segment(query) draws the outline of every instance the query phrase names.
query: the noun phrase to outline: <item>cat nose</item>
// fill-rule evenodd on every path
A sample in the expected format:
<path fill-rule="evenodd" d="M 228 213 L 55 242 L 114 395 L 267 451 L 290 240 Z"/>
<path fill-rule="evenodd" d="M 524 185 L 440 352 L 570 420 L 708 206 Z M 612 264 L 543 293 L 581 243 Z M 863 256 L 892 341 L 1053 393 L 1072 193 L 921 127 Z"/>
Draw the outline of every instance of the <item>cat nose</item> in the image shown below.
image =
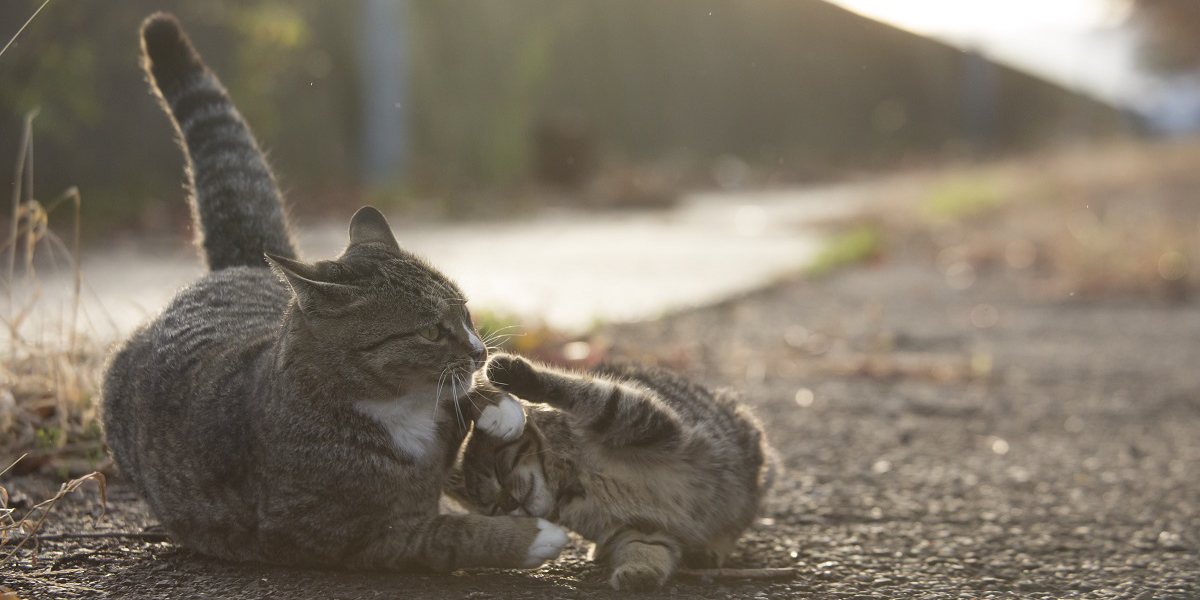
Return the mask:
<path fill-rule="evenodd" d="M 470 356 L 475 362 L 476 369 L 481 367 L 488 357 L 487 347 L 473 330 L 464 324 L 463 327 L 467 334 L 468 340 L 471 346 L 471 351 Z"/>

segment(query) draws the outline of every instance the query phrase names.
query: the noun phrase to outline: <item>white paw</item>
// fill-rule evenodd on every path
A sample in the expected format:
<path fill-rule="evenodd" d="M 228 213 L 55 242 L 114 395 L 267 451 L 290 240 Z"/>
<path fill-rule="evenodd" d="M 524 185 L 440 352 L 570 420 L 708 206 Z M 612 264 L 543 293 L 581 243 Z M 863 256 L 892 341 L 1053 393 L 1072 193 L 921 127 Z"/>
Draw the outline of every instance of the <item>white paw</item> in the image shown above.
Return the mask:
<path fill-rule="evenodd" d="M 506 442 L 517 439 L 523 433 L 526 420 L 526 416 L 520 403 L 511 396 L 505 396 L 497 404 L 484 407 L 476 423 L 477 427 L 487 434 Z"/>
<path fill-rule="evenodd" d="M 566 530 L 544 519 L 538 518 L 537 523 L 539 531 L 528 550 L 526 559 L 523 566 L 527 568 L 535 568 L 547 561 L 558 557 L 568 541 L 568 535 Z"/>

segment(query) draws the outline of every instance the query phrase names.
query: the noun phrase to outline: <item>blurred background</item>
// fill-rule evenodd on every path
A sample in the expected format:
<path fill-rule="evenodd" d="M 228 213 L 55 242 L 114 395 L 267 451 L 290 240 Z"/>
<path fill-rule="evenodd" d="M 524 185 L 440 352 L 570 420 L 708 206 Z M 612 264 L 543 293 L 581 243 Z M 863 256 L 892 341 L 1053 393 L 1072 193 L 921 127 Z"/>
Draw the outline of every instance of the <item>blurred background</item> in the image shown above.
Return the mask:
<path fill-rule="evenodd" d="M 1200 6 L 1185 0 L 1085 0 L 962 2 L 951 0 L 764 0 L 752 3 L 652 0 L 530 0 L 464 5 L 425 0 L 363 0 L 345 3 L 263 0 L 170 4 L 255 130 L 280 177 L 311 256 L 330 256 L 344 243 L 344 219 L 361 204 L 374 203 L 393 216 L 405 242 L 459 278 L 482 304 L 579 330 L 595 319 L 629 320 L 721 297 L 810 265 L 830 242 L 813 233 L 821 222 L 874 212 L 888 202 L 908 217 L 992 211 L 1016 198 L 1084 205 L 1096 222 L 1121 233 L 1099 247 L 1108 258 L 1132 261 L 1151 287 L 1160 285 L 1159 261 L 1181 290 L 1192 280 L 1195 221 L 1137 197 L 1140 213 L 1100 210 L 1100 198 L 1127 198 L 1112 186 L 1157 183 L 1187 190 L 1194 134 L 1200 129 Z M 190 225 L 172 127 L 150 95 L 138 65 L 137 26 L 161 2 L 49 2 L 0 57 L 0 163 L 20 174 L 20 198 L 48 203 L 73 186 L 80 191 L 80 262 L 109 313 L 137 305 L 118 331 L 149 314 L 197 271 L 193 258 L 153 262 L 185 253 Z M 0 39 L 9 40 L 42 5 L 42 0 L 10 0 L 0 5 Z M 1133 222 L 1156 222 L 1145 238 L 1174 240 L 1132 260 L 1119 239 Z M 68 202 L 44 219 L 66 252 L 74 225 Z M 479 260 L 497 247 L 518 258 L 509 272 Z M 877 255 L 878 232 L 849 241 Z M 1171 211 L 1192 206 L 1190 193 L 1171 196 Z M 34 110 L 31 143 L 23 142 L 23 125 Z M 906 175 L 923 177 L 915 189 L 895 183 Z"/>
<path fill-rule="evenodd" d="M 1040 148 L 1134 136 L 1190 134 L 1200 127 L 1200 87 L 1196 75 L 1200 10 L 1184 0 L 1075 0 L 963 3 L 933 0 L 898 3 L 883 0 L 720 2 L 518 0 L 497 5 L 452 5 L 426 0 L 335 3 L 264 1 L 171 5 L 254 128 L 288 187 L 295 211 L 341 213 L 368 200 L 438 218 L 477 218 L 547 201 L 529 186 L 550 185 L 554 201 L 607 205 L 670 203 L 681 189 L 806 183 L 960 159 L 1011 155 Z M 138 0 L 117 5 L 94 2 L 51 2 L 0 59 L 0 165 L 15 165 L 24 115 L 36 107 L 37 192 L 47 195 L 75 185 L 85 194 L 86 239 L 110 232 L 182 227 L 188 214 L 180 199 L 180 162 L 167 121 L 149 97 L 137 63 L 136 25 L 162 3 Z M 9 0 L 0 7 L 0 37 L 8 41 L 42 1 Z"/>

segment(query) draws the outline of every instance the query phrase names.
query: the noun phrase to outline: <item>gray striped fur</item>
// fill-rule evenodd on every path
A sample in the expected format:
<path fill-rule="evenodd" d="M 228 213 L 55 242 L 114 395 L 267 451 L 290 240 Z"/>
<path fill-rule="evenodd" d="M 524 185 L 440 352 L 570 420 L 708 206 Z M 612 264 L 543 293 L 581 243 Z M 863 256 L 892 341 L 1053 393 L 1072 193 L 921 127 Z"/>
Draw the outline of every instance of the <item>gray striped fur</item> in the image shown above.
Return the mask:
<path fill-rule="evenodd" d="M 478 567 L 530 567 L 556 555 L 567 538 L 543 519 L 437 514 L 442 485 L 469 428 L 459 404 L 486 357 L 458 287 L 431 266 L 400 248 L 381 214 L 368 206 L 352 218 L 348 247 L 338 259 L 308 263 L 297 261 L 269 171 L 216 78 L 205 68 L 173 18 L 155 14 L 142 26 L 147 68 L 177 120 L 193 164 L 197 211 L 211 272 L 182 290 L 161 313 L 116 348 L 103 374 L 102 397 L 107 442 L 120 471 L 140 489 L 154 515 L 172 535 L 192 550 L 224 559 L 306 566 L 397 570 Z"/>
<path fill-rule="evenodd" d="M 647 590 L 663 585 L 682 561 L 697 566 L 719 565 L 753 520 L 778 468 L 758 420 L 727 391 L 715 392 L 663 370 L 633 365 L 607 365 L 583 374 L 538 365 L 516 356 L 498 355 L 491 358 L 486 375 L 493 385 L 528 402 L 526 432 L 517 440 L 504 444 L 486 436 L 472 436 L 452 477 L 448 492 L 480 513 L 544 516 L 596 542 L 594 558 L 611 568 L 610 585 L 619 590 Z"/>
<path fill-rule="evenodd" d="M 143 27 L 142 43 L 145 69 L 155 91 L 179 133 L 188 166 L 187 172 L 193 216 L 200 226 L 195 228 L 196 241 L 211 271 L 238 266 L 266 267 L 264 252 L 295 259 L 297 251 L 287 224 L 281 196 L 272 173 L 257 143 L 217 77 L 206 67 L 186 36 L 173 19 L 149 19 Z"/>

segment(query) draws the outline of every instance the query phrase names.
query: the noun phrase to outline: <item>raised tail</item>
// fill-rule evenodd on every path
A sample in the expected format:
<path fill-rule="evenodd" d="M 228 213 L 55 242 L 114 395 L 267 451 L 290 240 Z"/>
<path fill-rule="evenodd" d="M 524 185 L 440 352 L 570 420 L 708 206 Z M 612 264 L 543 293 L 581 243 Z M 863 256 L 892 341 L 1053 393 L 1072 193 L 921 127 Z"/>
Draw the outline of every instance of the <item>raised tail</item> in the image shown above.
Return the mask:
<path fill-rule="evenodd" d="M 238 266 L 267 267 L 263 253 L 292 258 L 297 258 L 297 251 L 286 221 L 281 195 L 264 157 L 249 129 L 218 79 L 206 66 L 175 18 L 165 13 L 156 13 L 145 20 L 142 26 L 143 65 L 152 84 L 180 134 L 187 161 L 193 216 L 197 223 L 196 240 L 211 271 Z"/>

